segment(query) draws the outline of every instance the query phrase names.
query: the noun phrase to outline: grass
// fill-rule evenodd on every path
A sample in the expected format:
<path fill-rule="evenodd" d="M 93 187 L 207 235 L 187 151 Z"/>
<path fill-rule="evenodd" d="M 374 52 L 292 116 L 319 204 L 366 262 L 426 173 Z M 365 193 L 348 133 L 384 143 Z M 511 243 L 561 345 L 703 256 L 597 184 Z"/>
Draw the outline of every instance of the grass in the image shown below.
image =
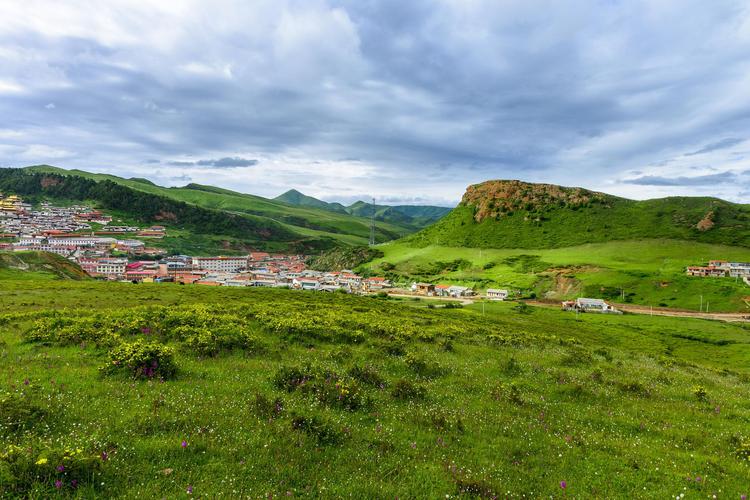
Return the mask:
<path fill-rule="evenodd" d="M 475 207 L 462 204 L 434 225 L 406 238 L 411 246 L 447 245 L 480 248 L 561 248 L 615 240 L 652 239 L 666 238 L 736 246 L 750 247 L 750 206 L 732 203 L 713 198 L 697 197 L 674 197 L 641 201 L 628 200 L 605 195 L 603 202 L 576 208 L 562 207 L 552 204 L 529 211 L 519 208 L 513 212 L 475 222 Z M 697 229 L 698 223 L 710 214 L 713 226 L 705 231 Z"/>
<path fill-rule="evenodd" d="M 699 310 L 702 294 L 704 307 L 708 301 L 711 312 L 747 311 L 746 301 L 750 290 L 742 281 L 731 278 L 688 278 L 684 273 L 686 266 L 705 264 L 712 259 L 750 261 L 750 250 L 745 248 L 672 240 L 645 240 L 617 241 L 551 249 L 483 249 L 436 246 L 414 247 L 404 240 L 378 246 L 385 256 L 366 265 L 373 273 L 394 267 L 391 271 L 396 277 L 452 282 L 484 288 L 495 287 L 533 291 L 539 296 L 557 300 L 582 296 L 601 297 L 621 302 L 624 289 L 626 302 L 651 306 L 666 306 L 684 309 Z M 464 261 L 455 271 L 445 271 L 434 263 Z"/>
<path fill-rule="evenodd" d="M 39 282 L 0 280 L 0 357 L 14 362 L 0 363 L 0 392 L 14 394 L 0 409 L 28 427 L 0 427 L 0 456 L 14 444 L 40 480 L 24 475 L 4 496 L 182 497 L 188 494 L 213 497 L 386 497 L 427 498 L 463 496 L 645 497 L 712 496 L 735 498 L 748 493 L 749 467 L 742 450 L 749 439 L 750 331 L 742 325 L 660 317 L 575 315 L 535 308 L 520 313 L 512 304 L 496 303 L 453 309 L 423 307 L 428 301 L 399 301 L 318 293 L 188 286 L 58 281 Z M 99 373 L 115 346 L 141 338 L 172 347 L 178 371 L 175 380 L 140 380 Z M 251 343 L 210 356 L 196 352 L 193 337 L 204 333 L 253 339 Z M 57 472 L 53 463 L 34 465 L 58 448 L 80 449 L 82 458 L 68 460 L 85 472 L 74 490 L 68 483 L 74 468 Z M 19 470 L 0 460 L 1 493 Z M 31 340 L 28 333 L 35 324 L 46 340 Z M 67 341 L 74 332 L 84 341 Z M 66 479 L 57 491 L 56 478 Z"/>

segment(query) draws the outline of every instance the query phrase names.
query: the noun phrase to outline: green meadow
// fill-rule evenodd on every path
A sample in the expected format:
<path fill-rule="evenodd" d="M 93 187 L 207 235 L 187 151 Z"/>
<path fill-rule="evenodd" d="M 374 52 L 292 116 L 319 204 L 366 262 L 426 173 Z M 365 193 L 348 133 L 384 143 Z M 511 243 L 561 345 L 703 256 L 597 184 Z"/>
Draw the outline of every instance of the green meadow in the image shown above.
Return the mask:
<path fill-rule="evenodd" d="M 488 249 L 438 246 L 414 247 L 404 240 L 377 246 L 385 255 L 367 264 L 369 270 L 376 273 L 389 273 L 395 280 L 406 281 L 414 279 L 463 284 L 483 289 L 490 287 L 508 288 L 555 300 L 587 296 L 649 306 L 696 310 L 708 304 L 710 312 L 740 312 L 750 310 L 746 301 L 750 295 L 750 288 L 740 280 L 729 278 L 699 278 L 685 276 L 685 267 L 692 265 L 704 265 L 713 259 L 750 261 L 750 250 L 745 248 L 675 240 L 628 240 L 549 249 Z"/>
<path fill-rule="evenodd" d="M 400 300 L 292 291 L 147 284 L 138 285 L 85 281 L 0 279 L 0 497 L 230 498 L 288 497 L 425 498 L 567 497 L 580 498 L 737 498 L 750 492 L 750 331 L 746 325 L 661 317 L 579 315 L 509 303 L 478 303 L 467 307 L 423 300 Z"/>

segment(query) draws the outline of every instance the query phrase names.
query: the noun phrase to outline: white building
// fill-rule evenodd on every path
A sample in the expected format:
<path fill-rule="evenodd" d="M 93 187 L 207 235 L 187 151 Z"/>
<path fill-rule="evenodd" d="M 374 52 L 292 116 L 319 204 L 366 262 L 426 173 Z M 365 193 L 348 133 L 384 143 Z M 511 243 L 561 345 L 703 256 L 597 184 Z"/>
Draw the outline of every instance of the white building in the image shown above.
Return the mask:
<path fill-rule="evenodd" d="M 198 269 L 215 272 L 235 273 L 246 269 L 248 264 L 248 256 L 239 256 L 235 257 L 229 256 L 220 256 L 218 257 L 194 257 L 192 263 L 194 269 Z"/>
<path fill-rule="evenodd" d="M 96 273 L 110 277 L 116 277 L 125 275 L 126 267 L 128 262 L 127 259 L 100 259 L 96 264 Z"/>
<path fill-rule="evenodd" d="M 487 289 L 486 295 L 488 299 L 494 300 L 498 300 L 502 301 L 507 299 L 509 295 L 508 290 L 500 289 Z"/>

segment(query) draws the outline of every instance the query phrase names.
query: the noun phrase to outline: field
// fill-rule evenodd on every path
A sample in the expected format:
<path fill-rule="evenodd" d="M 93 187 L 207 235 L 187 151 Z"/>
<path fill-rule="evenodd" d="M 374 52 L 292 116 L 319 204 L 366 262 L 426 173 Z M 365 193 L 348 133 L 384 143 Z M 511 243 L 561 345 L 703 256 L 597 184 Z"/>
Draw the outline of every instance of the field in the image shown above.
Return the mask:
<path fill-rule="evenodd" d="M 301 292 L 164 285 L 140 285 L 50 280 L 43 282 L 4 279 L 0 281 L 0 357 L 9 361 L 0 365 L 0 496 L 157 497 L 351 497 L 364 498 L 526 497 L 673 498 L 677 496 L 735 498 L 750 492 L 750 330 L 742 325 L 658 317 L 576 315 L 503 303 L 445 307 L 428 302 Z"/>
<path fill-rule="evenodd" d="M 747 311 L 750 288 L 741 281 L 730 278 L 707 278 L 687 277 L 684 272 L 687 265 L 705 265 L 712 259 L 750 261 L 750 249 L 675 240 L 635 240 L 590 244 L 573 247 L 549 249 L 486 249 L 431 246 L 416 248 L 403 241 L 378 246 L 385 256 L 366 265 L 372 272 L 390 272 L 395 279 L 417 279 L 465 284 L 479 288 L 496 287 L 535 293 L 540 298 L 561 299 L 587 296 L 650 306 L 697 310 L 708 305 L 710 311 L 721 312 Z"/>

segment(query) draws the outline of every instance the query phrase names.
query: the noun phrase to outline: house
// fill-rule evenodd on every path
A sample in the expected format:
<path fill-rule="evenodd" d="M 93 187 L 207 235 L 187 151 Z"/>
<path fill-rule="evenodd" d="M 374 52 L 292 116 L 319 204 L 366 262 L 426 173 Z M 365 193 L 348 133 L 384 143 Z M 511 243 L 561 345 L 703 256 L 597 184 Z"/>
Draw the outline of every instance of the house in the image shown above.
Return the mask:
<path fill-rule="evenodd" d="M 589 298 L 579 298 L 574 301 L 568 301 L 562 302 L 562 309 L 567 311 L 588 312 L 593 312 L 615 314 L 621 314 L 623 313 L 601 299 Z"/>
<path fill-rule="evenodd" d="M 385 288 L 389 288 L 392 286 L 390 281 L 385 278 L 379 277 L 369 277 L 364 282 L 364 288 L 369 291 L 374 291 L 381 290 Z"/>
<path fill-rule="evenodd" d="M 509 295 L 508 290 L 500 289 L 487 289 L 486 294 L 487 298 L 491 300 L 497 300 L 502 301 L 507 299 Z"/>
<path fill-rule="evenodd" d="M 465 297 L 474 295 L 474 290 L 468 287 L 458 286 L 454 285 L 454 286 L 449 287 L 448 292 L 449 296 L 454 297 Z"/>
<path fill-rule="evenodd" d="M 713 266 L 689 266 L 686 272 L 688 276 L 711 277 L 723 277 L 727 275 L 727 271 L 722 268 L 717 267 Z"/>
<path fill-rule="evenodd" d="M 431 296 L 435 296 L 435 285 L 427 283 L 412 283 L 412 291 L 418 295 Z"/>
<path fill-rule="evenodd" d="M 317 278 L 301 277 L 299 278 L 295 278 L 292 283 L 293 288 L 297 289 L 306 290 L 319 290 L 321 286 L 320 282 Z"/>
<path fill-rule="evenodd" d="M 435 295 L 438 296 L 445 296 L 445 297 L 449 296 L 449 293 L 450 285 L 442 284 L 437 284 L 439 285 L 435 285 Z"/>

